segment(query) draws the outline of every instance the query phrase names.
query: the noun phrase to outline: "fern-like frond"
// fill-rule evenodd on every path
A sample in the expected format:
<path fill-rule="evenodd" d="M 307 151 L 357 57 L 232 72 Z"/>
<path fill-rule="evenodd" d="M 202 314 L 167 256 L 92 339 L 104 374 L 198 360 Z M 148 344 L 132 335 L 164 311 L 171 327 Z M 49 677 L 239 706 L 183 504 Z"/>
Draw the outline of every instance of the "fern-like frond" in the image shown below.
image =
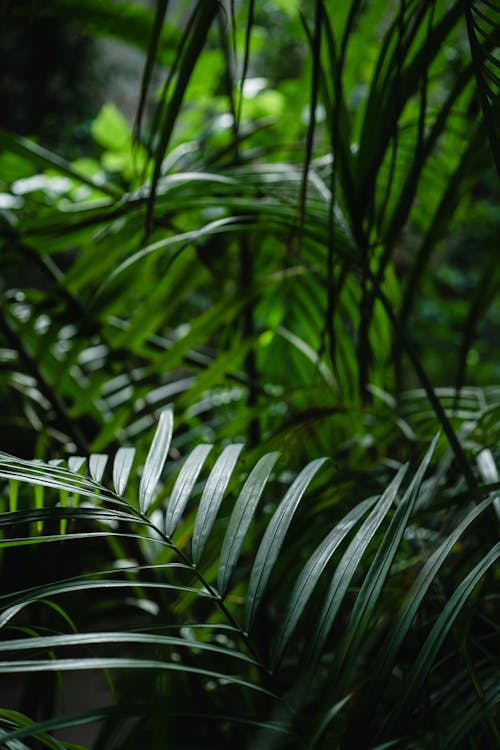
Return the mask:
<path fill-rule="evenodd" d="M 293 575 L 295 582 L 282 594 L 283 612 L 272 649 L 263 651 L 258 634 L 277 593 L 270 585 L 286 551 L 286 538 L 302 498 L 325 459 L 315 460 L 298 474 L 270 519 L 258 521 L 264 530 L 252 567 L 248 567 L 246 546 L 255 544 L 255 511 L 268 486 L 279 454 L 265 454 L 250 471 L 224 522 L 220 517 L 221 508 L 229 509 L 228 490 L 234 491 L 241 445 L 226 446 L 205 481 L 199 480 L 212 446 L 197 446 L 186 459 L 171 492 L 164 495 L 164 466 L 171 445 L 173 426 L 171 409 L 162 412 L 141 476 L 137 505 L 127 500 L 127 481 L 133 465 L 133 448 L 119 449 L 111 463 L 115 491 L 106 486 L 107 455 L 97 454 L 89 456 L 87 477 L 82 458 L 48 464 L 1 455 L 0 474 L 14 491 L 16 508 L 0 516 L 1 549 L 23 551 L 26 547 L 65 544 L 110 546 L 116 563 L 14 590 L 0 596 L 0 626 L 8 636 L 0 645 L 0 675 L 107 670 L 121 685 L 120 675 L 167 672 L 183 683 L 218 685 L 217 692 L 233 691 L 229 721 L 287 737 L 294 748 L 295 718 L 283 701 L 282 676 L 288 669 L 284 656 L 288 651 L 295 664 L 299 652 L 302 665 L 292 683 L 294 712 L 302 713 L 323 670 L 322 659 L 332 651 L 328 639 L 354 577 L 362 577 L 351 614 L 342 627 L 343 634 L 324 679 L 329 687 L 322 701 L 322 713 L 309 738 L 315 748 L 340 711 L 348 711 L 350 693 L 388 577 L 414 511 L 434 445 L 393 509 L 408 468 L 402 467 L 380 498 L 368 498 L 339 520 Z M 424 596 L 462 534 L 490 506 L 494 498 L 487 498 L 470 512 L 428 560 L 381 649 L 373 681 L 380 699 Z M 425 677 L 438 656 L 443 639 L 468 600 L 476 584 L 499 555 L 497 547 L 478 562 L 443 609 L 418 656 L 416 675 L 397 705 L 388 725 L 388 741 L 417 699 Z M 90 596 L 111 606 L 134 606 L 151 617 L 148 627 L 91 629 L 78 616 L 71 620 L 71 602 Z M 48 632 L 37 623 L 37 614 L 49 607 L 55 607 L 72 626 L 72 632 Z M 43 722 L 7 730 L 8 743 L 72 722 L 62 714 L 46 726 Z M 330 585 L 324 588 L 324 577 L 334 555 L 352 537 L 334 568 Z M 373 561 L 365 571 L 363 560 L 379 536 L 380 540 Z M 262 712 L 259 696 L 266 696 L 277 708 Z M 254 706 L 254 713 L 244 716 L 241 712 L 243 697 Z M 29 487 L 39 487 L 35 505 L 29 501 Z M 311 623 L 304 644 L 301 629 L 304 622 Z M 131 549 L 136 560 L 126 560 L 126 548 Z M 204 484 L 199 502 L 192 494 Z M 387 516 L 393 516 L 386 530 L 382 530 Z M 319 609 L 312 593 L 319 591 Z M 478 717 L 472 712 L 467 726 Z"/>

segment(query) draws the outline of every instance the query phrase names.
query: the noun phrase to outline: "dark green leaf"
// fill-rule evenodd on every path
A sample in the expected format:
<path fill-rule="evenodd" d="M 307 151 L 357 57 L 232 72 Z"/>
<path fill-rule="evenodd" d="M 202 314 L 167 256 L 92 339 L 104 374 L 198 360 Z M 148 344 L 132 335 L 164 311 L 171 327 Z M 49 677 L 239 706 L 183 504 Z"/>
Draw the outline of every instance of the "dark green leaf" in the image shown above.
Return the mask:
<path fill-rule="evenodd" d="M 296 478 L 275 512 L 268 525 L 258 550 L 250 576 L 245 606 L 245 629 L 250 630 L 273 569 L 278 557 L 291 521 L 306 490 L 317 472 L 325 462 L 326 458 L 320 458 L 309 463 Z"/>

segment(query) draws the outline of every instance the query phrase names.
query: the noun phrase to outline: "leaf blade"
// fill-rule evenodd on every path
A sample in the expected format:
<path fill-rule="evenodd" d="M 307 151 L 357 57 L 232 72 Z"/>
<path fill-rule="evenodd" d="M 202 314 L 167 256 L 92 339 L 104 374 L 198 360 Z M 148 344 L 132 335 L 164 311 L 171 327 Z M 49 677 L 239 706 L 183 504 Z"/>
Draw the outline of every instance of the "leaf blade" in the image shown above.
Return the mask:
<path fill-rule="evenodd" d="M 172 536 L 179 522 L 204 463 L 213 446 L 210 444 L 197 445 L 189 455 L 183 465 L 179 473 L 166 509 L 165 526 L 165 532 L 168 537 Z"/>
<path fill-rule="evenodd" d="M 195 521 L 192 540 L 192 556 L 194 564 L 198 565 L 207 542 L 226 489 L 231 478 L 232 473 L 243 447 L 242 443 L 227 446 L 217 460 L 208 479 L 201 498 Z"/>
<path fill-rule="evenodd" d="M 422 688 L 424 682 L 434 663 L 435 659 L 444 640 L 474 589 L 488 570 L 500 557 L 500 542 L 498 542 L 479 562 L 462 581 L 449 599 L 434 625 L 419 653 L 410 672 L 403 694 L 395 710 L 391 726 L 397 726 L 414 704 L 414 698 Z"/>
<path fill-rule="evenodd" d="M 258 550 L 250 576 L 245 606 L 245 627 L 247 631 L 251 628 L 256 612 L 268 583 L 271 573 L 284 541 L 285 536 L 299 503 L 310 482 L 327 459 L 321 458 L 309 463 L 294 480 L 274 514 L 266 530 Z"/>
<path fill-rule="evenodd" d="M 146 514 L 151 504 L 170 446 L 173 429 L 173 411 L 169 408 L 161 412 L 156 432 L 147 457 L 140 483 L 139 492 L 139 498 L 141 513 Z"/>
<path fill-rule="evenodd" d="M 278 452 L 272 452 L 262 457 L 253 469 L 246 481 L 235 504 L 222 545 L 218 575 L 218 589 L 221 596 L 225 595 L 245 538 L 265 486 L 279 456 Z"/>
<path fill-rule="evenodd" d="M 100 482 L 104 473 L 105 468 L 108 461 L 108 454 L 91 454 L 89 460 L 89 469 L 90 475 L 92 480 L 96 482 Z"/>
<path fill-rule="evenodd" d="M 334 553 L 355 524 L 374 503 L 375 499 L 369 498 L 357 506 L 329 532 L 309 559 L 299 575 L 287 603 L 286 609 L 275 640 L 273 660 L 273 669 L 277 668 L 287 645 L 320 577 Z"/>
<path fill-rule="evenodd" d="M 425 456 L 400 502 L 364 579 L 352 610 L 346 630 L 337 651 L 329 676 L 335 686 L 335 694 L 339 696 L 353 669 L 355 660 L 354 655 L 359 652 L 360 645 L 364 638 L 373 612 L 387 577 L 417 499 L 423 478 L 428 467 L 439 436 L 437 435 L 432 442 Z"/>
<path fill-rule="evenodd" d="M 125 447 L 120 447 L 116 453 L 113 465 L 113 484 L 117 495 L 122 496 L 125 490 L 127 482 L 135 455 L 135 448 Z"/>
<path fill-rule="evenodd" d="M 379 527 L 383 521 L 392 504 L 406 472 L 408 466 L 402 466 L 368 517 L 362 525 L 344 554 L 335 571 L 320 614 L 318 618 L 318 622 L 311 635 L 308 647 L 306 677 L 300 687 L 301 691 L 306 687 L 318 661 L 344 597 L 361 560 Z"/>

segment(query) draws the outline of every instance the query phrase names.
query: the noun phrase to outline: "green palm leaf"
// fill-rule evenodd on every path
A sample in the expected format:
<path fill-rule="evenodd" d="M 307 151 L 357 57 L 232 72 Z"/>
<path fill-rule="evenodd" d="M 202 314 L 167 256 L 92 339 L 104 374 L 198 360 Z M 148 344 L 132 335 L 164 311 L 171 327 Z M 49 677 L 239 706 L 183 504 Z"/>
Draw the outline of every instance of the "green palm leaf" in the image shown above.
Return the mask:
<path fill-rule="evenodd" d="M 233 509 L 222 545 L 218 573 L 218 590 L 221 596 L 225 596 L 244 541 L 266 484 L 280 454 L 275 452 L 267 454 L 261 458 L 249 475 L 242 489 Z"/>
<path fill-rule="evenodd" d="M 325 459 L 314 460 L 296 477 L 266 527 L 251 570 L 245 604 L 245 631 L 223 599 L 228 589 L 245 541 L 250 535 L 254 513 L 277 460 L 278 453 L 264 454 L 250 473 L 234 505 L 225 535 L 216 536 L 214 524 L 229 482 L 233 477 L 242 445 L 229 445 L 220 455 L 206 481 L 194 518 L 192 531 L 192 560 L 171 541 L 212 446 L 200 445 L 188 456 L 166 501 L 165 528 L 145 515 L 157 490 L 172 435 L 172 411 L 162 411 L 141 478 L 141 515 L 122 497 L 95 481 L 105 466 L 105 456 L 89 457 L 94 480 L 66 469 L 60 461 L 46 464 L 4 456 L 0 462 L 0 475 L 20 484 L 33 484 L 96 500 L 95 507 L 67 506 L 23 508 L 0 516 L 1 528 L 65 521 L 96 523 L 97 529 L 31 536 L 4 537 L 0 543 L 6 549 L 27 545 L 99 539 L 111 544 L 135 542 L 154 557 L 151 565 L 137 565 L 44 583 L 0 597 L 0 627 L 12 629 L 22 612 L 31 612 L 33 607 L 65 601 L 65 597 L 106 592 L 107 601 L 118 601 L 132 594 L 147 605 L 148 601 L 170 607 L 192 608 L 195 601 L 210 603 L 229 628 L 226 632 L 207 622 L 193 622 L 188 631 L 164 635 L 161 630 L 72 632 L 68 634 L 23 633 L 0 643 L 0 652 L 7 656 L 0 663 L 0 673 L 9 674 L 58 671 L 107 670 L 123 672 L 149 670 L 226 684 L 236 689 L 280 699 L 273 680 L 267 682 L 255 677 L 265 668 L 256 657 L 251 633 L 272 573 L 278 562 L 287 532 L 300 501 Z M 299 709 L 306 696 L 306 689 L 323 654 L 329 650 L 328 637 L 348 587 L 361 568 L 362 560 L 391 507 L 407 471 L 403 466 L 377 502 L 374 497 L 359 503 L 330 531 L 306 563 L 285 599 L 283 616 L 277 632 L 269 674 L 276 670 L 327 564 L 356 524 L 366 516 L 337 566 L 330 585 L 323 598 L 304 657 L 304 667 L 294 684 L 294 705 Z M 349 688 L 355 676 L 356 659 L 363 649 L 367 628 L 376 612 L 389 569 L 409 519 L 434 447 L 433 443 L 399 503 L 378 550 L 365 576 L 330 671 L 334 687 L 313 730 L 314 746 L 351 704 Z M 500 554 L 496 547 L 466 578 L 439 617 L 418 658 L 416 675 L 391 722 L 396 729 L 413 703 L 451 625 L 476 584 Z M 391 669 L 401 644 L 424 595 L 458 538 L 492 501 L 489 497 L 469 513 L 426 565 L 409 596 L 409 605 L 398 620 L 397 641 L 390 637 L 381 654 L 378 692 L 383 693 L 383 676 Z M 133 458 L 132 448 L 116 455 L 113 469 L 115 489 L 124 490 Z M 255 716 L 248 719 L 270 735 L 292 731 L 289 719 L 259 721 Z M 202 565 L 202 554 L 211 535 L 221 551 L 217 565 Z M 70 650 L 85 647 L 100 648 L 100 653 L 73 657 Z M 133 656 L 121 656 L 117 648 L 138 648 Z M 228 633 L 227 643 L 214 639 L 212 632 Z M 179 555 L 181 562 L 165 562 L 165 553 Z M 476 721 L 472 706 L 468 726 Z M 30 735 L 27 726 L 23 735 L 12 733 L 13 738 Z M 162 655 L 148 653 L 148 649 L 161 649 Z M 244 720 L 236 711 L 230 721 Z M 217 578 L 218 593 L 209 581 Z M 225 663 L 239 664 L 233 672 Z M 71 462 L 75 468 L 81 468 L 81 460 Z M 179 655 L 171 659 L 170 649 Z"/>
<path fill-rule="evenodd" d="M 378 599 L 381 593 L 417 500 L 423 478 L 428 467 L 438 439 L 436 436 L 402 498 L 379 547 L 354 603 L 345 634 L 336 652 L 334 663 L 330 671 L 330 678 L 335 687 L 334 694 L 341 694 L 344 683 L 348 681 L 354 668 L 354 654 L 359 653 Z"/>
<path fill-rule="evenodd" d="M 335 571 L 317 621 L 311 633 L 307 650 L 305 657 L 306 673 L 300 684 L 299 694 L 302 698 L 317 665 L 342 602 L 363 556 L 394 501 L 408 467 L 404 466 L 398 472 L 368 517 L 361 526 L 344 554 Z"/>
<path fill-rule="evenodd" d="M 34 637 L 28 641 L 24 638 L 11 640 L 0 644 L 0 652 L 31 651 L 85 645 L 112 644 L 148 644 L 158 646 L 173 646 L 201 651 L 207 651 L 249 662 L 255 665 L 255 661 L 247 655 L 240 652 L 221 647 L 215 644 L 191 639 L 147 633 L 132 633 L 116 631 L 98 631 L 81 634 L 77 633 L 66 635 Z"/>
<path fill-rule="evenodd" d="M 375 500 L 371 498 L 360 503 L 331 530 L 307 562 L 296 581 L 287 604 L 275 641 L 273 666 L 275 670 L 280 662 L 287 645 L 291 637 L 320 577 L 332 556 L 354 526 L 373 505 Z"/>
<path fill-rule="evenodd" d="M 140 507 L 143 514 L 147 513 L 153 499 L 157 486 L 170 446 L 173 429 L 173 413 L 170 408 L 161 412 L 156 432 L 148 454 L 141 479 L 139 490 Z"/>
<path fill-rule="evenodd" d="M 159 129 L 158 143 L 155 155 L 153 174 L 148 200 L 147 209 L 146 227 L 148 232 L 151 225 L 157 188 L 161 173 L 162 164 L 182 102 L 189 81 L 196 63 L 205 44 L 208 31 L 219 9 L 218 3 L 214 0 L 204 0 L 204 2 L 197 2 L 187 28 L 187 36 L 186 43 L 176 66 L 176 78 L 171 96 L 166 106 Z"/>
<path fill-rule="evenodd" d="M 26 736 L 30 736 L 30 730 L 35 728 L 36 723 L 24 715 L 17 711 L 6 709 L 0 709 L 0 718 L 7 726 L 14 727 L 24 727 L 21 732 L 26 731 Z M 21 750 L 25 748 L 28 750 L 28 746 L 21 743 L 19 739 L 10 737 L 13 733 L 20 730 L 8 730 L 0 729 L 0 738 L 5 747 L 11 750 Z M 52 748 L 52 750 L 66 750 L 66 746 L 46 733 L 40 732 L 37 736 L 37 740 L 47 747 Z"/>
<path fill-rule="evenodd" d="M 373 677 L 369 682 L 363 699 L 359 708 L 359 712 L 354 715 L 351 729 L 352 737 L 361 737 L 366 727 L 370 727 L 370 718 L 376 713 L 379 702 L 386 689 L 391 672 L 396 667 L 398 654 L 409 633 L 411 625 L 415 618 L 426 594 L 434 584 L 441 569 L 446 564 L 452 550 L 466 530 L 470 528 L 471 524 L 485 512 L 494 503 L 495 495 L 484 500 L 473 508 L 456 526 L 453 531 L 434 552 L 424 565 L 395 618 L 390 630 L 375 659 L 373 667 Z M 360 723 L 359 716 L 364 716 L 364 724 Z"/>
<path fill-rule="evenodd" d="M 324 463 L 326 459 L 322 458 L 313 461 L 301 471 L 287 492 L 274 514 L 266 530 L 256 555 L 253 567 L 250 576 L 245 608 L 245 628 L 250 630 L 274 566 L 277 560 L 288 529 L 298 505 L 311 481 Z"/>
<path fill-rule="evenodd" d="M 100 192 L 108 195 L 115 199 L 121 197 L 121 191 L 114 186 L 107 183 L 103 184 L 90 178 L 77 170 L 68 162 L 60 156 L 26 138 L 19 136 L 15 136 L 0 130 L 0 150 L 7 150 L 12 153 L 16 153 L 30 160 L 36 166 L 43 169 L 47 168 L 54 169 L 59 173 L 66 175 L 77 182 L 87 185 Z"/>
<path fill-rule="evenodd" d="M 188 456 L 180 471 L 175 484 L 166 509 L 165 526 L 165 532 L 168 537 L 172 536 L 180 520 L 205 461 L 212 448 L 211 445 L 198 445 Z"/>
<path fill-rule="evenodd" d="M 105 468 L 108 461 L 108 456 L 105 454 L 91 454 L 89 461 L 89 472 L 91 477 L 94 482 L 100 482 L 104 473 Z"/>
<path fill-rule="evenodd" d="M 217 460 L 206 483 L 200 502 L 195 521 L 192 539 L 192 552 L 193 562 L 198 565 L 216 517 L 226 489 L 243 446 L 242 444 L 227 446 Z"/>
<path fill-rule="evenodd" d="M 414 704 L 414 698 L 422 688 L 426 677 L 432 669 L 437 654 L 445 638 L 453 626 L 472 593 L 482 578 L 500 557 L 500 543 L 498 543 L 479 562 L 464 579 L 450 598 L 440 614 L 420 651 L 414 663 L 390 723 L 390 727 L 397 726 Z"/>
<path fill-rule="evenodd" d="M 488 687 L 484 692 L 479 701 L 466 711 L 462 715 L 448 733 L 442 746 L 444 750 L 452 750 L 458 746 L 459 741 L 468 733 L 480 722 L 484 721 L 488 716 L 493 717 L 500 701 L 500 687 L 497 683 Z"/>
<path fill-rule="evenodd" d="M 10 674 L 57 671 L 57 672 L 91 670 L 113 669 L 142 670 L 154 670 L 180 672 L 184 671 L 196 675 L 221 680 L 229 684 L 234 684 L 265 695 L 269 698 L 280 700 L 278 696 L 260 685 L 246 681 L 235 675 L 210 670 L 184 664 L 151 659 L 106 657 L 104 658 L 90 658 L 64 659 L 30 659 L 15 661 L 0 662 L 0 674 L 6 673 Z"/>
<path fill-rule="evenodd" d="M 393 626 L 389 637 L 376 662 L 377 668 L 374 673 L 377 675 L 376 694 L 380 694 L 384 682 L 393 667 L 396 654 L 408 632 L 412 621 L 416 615 L 423 598 L 430 588 L 440 569 L 446 562 L 453 547 L 475 519 L 479 517 L 494 501 L 494 496 L 483 501 L 470 511 L 427 561 L 409 593 L 407 602 L 398 615 Z"/>
<path fill-rule="evenodd" d="M 134 458 L 136 452 L 134 448 L 119 448 L 115 456 L 113 464 L 113 482 L 116 493 L 120 496 L 124 494 Z"/>

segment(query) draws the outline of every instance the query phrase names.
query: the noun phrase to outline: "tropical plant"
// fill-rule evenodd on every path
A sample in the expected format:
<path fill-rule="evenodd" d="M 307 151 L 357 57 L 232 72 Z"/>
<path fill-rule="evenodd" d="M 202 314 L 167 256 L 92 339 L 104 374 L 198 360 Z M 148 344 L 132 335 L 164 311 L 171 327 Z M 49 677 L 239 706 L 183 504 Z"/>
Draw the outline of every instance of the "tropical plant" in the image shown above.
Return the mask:
<path fill-rule="evenodd" d="M 4 133 L 1 137 L 5 193 L 4 229 L 7 283 L 3 298 L 2 329 L 9 356 L 3 388 L 14 389 L 28 419 L 13 415 L 17 429 L 39 432 L 38 456 L 55 443 L 99 450 L 151 426 L 144 397 L 157 409 L 174 399 L 178 417 L 194 440 L 211 438 L 223 427 L 227 438 L 251 437 L 254 444 L 286 430 L 292 444 L 298 431 L 306 431 L 312 454 L 366 438 L 366 415 L 377 423 L 375 443 L 390 419 L 394 437 L 400 428 L 373 389 L 398 396 L 400 384 L 422 385 L 465 471 L 467 463 L 425 371 L 437 361 L 429 346 L 421 354 L 411 342 L 423 314 L 416 307 L 433 253 L 442 253 L 442 238 L 450 233 L 451 220 L 470 211 L 470 188 L 491 160 L 486 131 L 495 143 L 495 118 L 477 119 L 470 115 L 478 89 L 487 112 L 496 104 L 493 72 L 488 76 L 498 19 L 490 8 L 492 30 L 481 45 L 475 36 L 473 63 L 466 54 L 462 3 L 401 3 L 391 16 L 382 12 L 387 3 L 353 4 L 330 10 L 318 1 L 314 15 L 282 11 L 289 33 L 299 35 L 301 21 L 312 50 L 299 81 L 247 81 L 262 92 L 244 97 L 260 9 L 251 2 L 243 40 L 234 24 L 217 34 L 218 3 L 195 3 L 186 21 L 149 133 L 140 128 L 154 65 L 176 36 L 164 19 L 168 3 L 159 3 L 150 27 L 150 41 L 141 90 L 136 146 L 126 123 L 112 107 L 105 107 L 91 128 L 101 157 L 69 163 L 32 142 Z M 449 325 L 465 324 L 463 339 L 447 343 L 457 368 L 442 384 L 463 386 L 469 354 L 481 352 L 480 324 L 496 299 L 495 233 L 484 238 L 466 298 Z M 86 24 L 92 7 L 97 25 L 105 21 L 91 3 L 60 2 L 61 13 Z M 481 5 L 467 10 L 471 32 L 483 23 Z M 304 138 L 305 161 L 294 158 L 292 147 Z M 289 125 L 310 102 L 308 122 Z M 20 262 L 31 271 L 27 284 L 16 272 Z M 130 12 L 111 4 L 107 14 Z M 34 167 L 46 171 L 37 178 L 29 177 Z M 474 87 L 475 69 L 483 84 Z"/>
<path fill-rule="evenodd" d="M 9 5 L 16 25 L 49 15 L 92 36 L 113 35 L 145 52 L 134 127 L 109 103 L 95 114 L 81 158 L 68 158 L 67 134 L 59 154 L 28 138 L 0 130 L 0 240 L 2 247 L 0 383 L 5 451 L 0 466 L 4 479 L 1 581 L 6 675 L 29 672 L 18 706 L 3 711 L 4 744 L 16 749 L 33 740 L 60 748 L 56 729 L 101 720 L 97 748 L 233 746 L 242 732 L 251 747 L 487 747 L 499 740 L 491 709 L 496 701 L 492 567 L 497 557 L 499 397 L 497 363 L 491 356 L 500 326 L 498 247 L 499 98 L 498 59 L 500 12 L 492 0 L 388 0 L 235 2 L 157 0 L 154 11 L 135 3 L 59 0 Z M 66 715 L 57 696 L 70 669 L 102 669 L 104 702 Z M 141 470 L 138 493 L 127 479 L 134 445 Z M 113 491 L 105 471 L 107 454 L 113 456 Z M 285 454 L 289 469 L 276 471 L 277 451 Z M 314 477 L 306 510 L 296 506 Z M 212 466 L 207 443 L 222 449 Z M 175 408 L 177 429 L 173 444 L 170 406 Z M 421 455 L 439 431 L 433 454 Z M 245 442 L 246 465 L 236 463 Z"/>
<path fill-rule="evenodd" d="M 106 719 L 95 747 L 231 747 L 244 736 L 252 747 L 320 747 L 324 738 L 342 748 L 383 746 L 452 747 L 469 733 L 479 741 L 496 738 L 491 711 L 500 697 L 491 652 L 495 626 L 488 618 L 488 571 L 500 556 L 500 543 L 484 544 L 479 553 L 462 541 L 478 523 L 486 527 L 496 493 L 456 511 L 452 529 L 430 531 L 418 523 L 419 505 L 434 502 L 441 493 L 437 476 L 422 493 L 422 482 L 433 446 L 403 491 L 407 466 L 400 467 L 382 495 L 359 502 L 335 523 L 309 556 L 303 556 L 304 538 L 315 537 L 326 515 L 316 497 L 314 512 L 298 511 L 299 503 L 325 459 L 313 460 L 299 473 L 270 517 L 264 508 L 255 524 L 256 510 L 269 485 L 278 454 L 266 453 L 250 471 L 236 500 L 223 497 L 233 477 L 242 446 L 231 443 L 220 453 L 202 487 L 200 500 L 185 513 L 212 445 L 198 445 L 186 458 L 171 490 L 155 493 L 172 438 L 172 411 L 163 411 L 140 480 L 138 502 L 127 500 L 125 491 L 134 456 L 134 449 L 120 448 L 113 461 L 113 491 L 101 483 L 108 457 L 100 453 L 89 457 L 89 477 L 81 473 L 82 459 L 44 464 L 2 456 L 0 475 L 9 480 L 11 509 L 2 515 L 4 553 L 30 546 L 57 548 L 52 561 L 69 556 L 66 546 L 82 545 L 94 555 L 75 576 L 47 578 L 22 590 L 17 587 L 0 598 L 0 624 L 10 632 L 2 644 L 1 674 L 103 670 L 107 675 L 109 704 L 34 723 L 14 710 L 1 711 L 4 747 L 20 748 L 33 735 L 48 747 L 64 747 L 49 734 L 53 730 Z M 292 526 L 297 511 L 311 527 L 311 535 Z M 435 726 L 433 704 L 446 712 L 446 724 Z M 427 534 L 431 534 L 434 553 L 422 564 Z M 19 485 L 35 487 L 35 505 L 24 491 L 18 498 Z M 460 702 L 450 700 L 450 669 L 455 691 L 460 688 Z M 261 535 L 256 553 L 244 547 L 247 535 L 253 543 Z M 116 676 L 122 669 L 135 676 L 122 683 Z M 406 586 L 410 589 L 401 601 L 393 595 Z M 433 698 L 421 694 L 428 680 Z M 458 672 L 452 665 L 457 656 L 464 665 Z M 458 619 L 464 629 L 450 636 Z"/>

